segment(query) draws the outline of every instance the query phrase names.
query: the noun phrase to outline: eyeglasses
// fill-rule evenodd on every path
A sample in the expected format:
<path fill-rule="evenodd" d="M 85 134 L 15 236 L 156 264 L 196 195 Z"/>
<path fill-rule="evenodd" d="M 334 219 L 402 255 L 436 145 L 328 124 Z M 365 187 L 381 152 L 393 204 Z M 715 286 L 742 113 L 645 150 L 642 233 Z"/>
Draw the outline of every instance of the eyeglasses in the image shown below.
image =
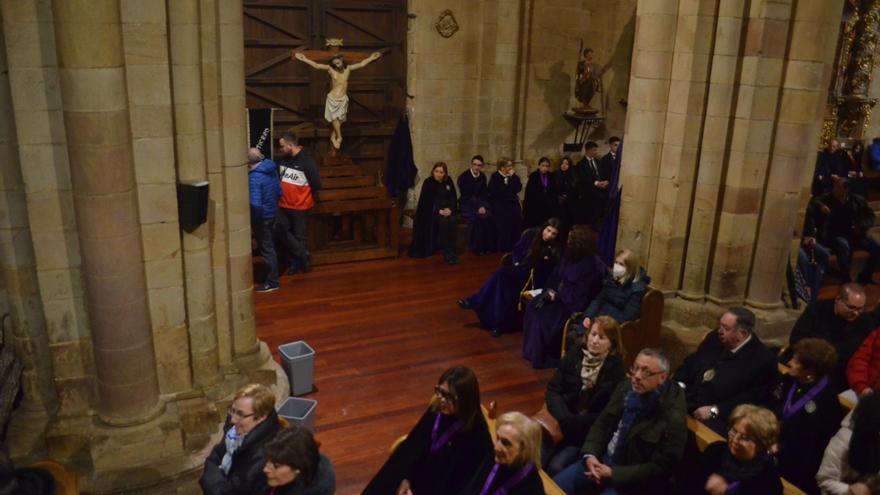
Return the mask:
<path fill-rule="evenodd" d="M 441 400 L 445 401 L 453 405 L 456 401 L 456 396 L 449 392 L 444 390 L 439 386 L 435 386 L 434 391 L 435 395 Z"/>
<path fill-rule="evenodd" d="M 253 413 L 246 414 L 239 410 L 232 408 L 234 407 L 230 407 L 227 411 L 228 415 L 232 417 L 236 417 L 240 419 L 244 419 L 255 415 L 255 413 L 251 412 Z"/>
<path fill-rule="evenodd" d="M 750 443 L 754 444 L 755 440 L 751 437 L 746 434 L 740 432 L 733 428 L 728 431 L 728 438 L 733 441 L 738 441 L 744 443 Z"/>
<path fill-rule="evenodd" d="M 655 372 L 645 367 L 641 367 L 633 366 L 627 372 L 627 376 L 631 378 L 641 375 L 644 378 L 650 378 L 665 372 L 659 371 Z"/>

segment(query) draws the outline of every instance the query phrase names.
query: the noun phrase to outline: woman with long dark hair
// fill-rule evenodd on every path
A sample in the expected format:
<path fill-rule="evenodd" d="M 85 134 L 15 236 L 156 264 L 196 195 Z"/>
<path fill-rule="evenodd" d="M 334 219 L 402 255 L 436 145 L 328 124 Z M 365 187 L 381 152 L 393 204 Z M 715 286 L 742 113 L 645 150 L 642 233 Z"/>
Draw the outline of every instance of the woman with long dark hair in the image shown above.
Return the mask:
<path fill-rule="evenodd" d="M 535 368 L 550 368 L 559 366 L 563 330 L 566 322 L 573 313 L 582 312 L 598 292 L 606 269 L 605 263 L 595 254 L 595 238 L 586 226 L 577 226 L 569 235 L 564 256 L 544 285 L 542 292 L 531 300 L 525 310 L 523 318 L 523 356 L 530 361 Z"/>
<path fill-rule="evenodd" d="M 553 176 L 556 183 L 559 217 L 562 222 L 562 237 L 563 244 L 567 238 L 567 234 L 571 227 L 575 216 L 575 210 L 577 206 L 577 176 L 576 172 L 573 168 L 573 163 L 571 157 L 563 156 L 559 163 L 558 169 Z"/>
<path fill-rule="evenodd" d="M 521 208 L 518 194 L 523 187 L 519 177 L 515 174 L 513 161 L 508 158 L 501 158 L 498 163 L 498 169 L 491 177 L 489 183 L 489 192 L 488 196 L 495 226 L 497 251 L 504 252 L 510 251 L 522 232 Z"/>
<path fill-rule="evenodd" d="M 456 251 L 456 229 L 458 206 L 457 196 L 455 186 L 448 174 L 447 165 L 443 162 L 437 162 L 432 168 L 431 177 L 426 178 L 422 186 L 413 226 L 413 236 L 409 251 L 409 257 L 422 258 L 432 256 L 437 248 L 442 248 L 445 262 L 449 264 L 458 264 L 458 257 Z"/>
<path fill-rule="evenodd" d="M 493 336 L 500 336 L 503 332 L 519 330 L 521 323 L 521 313 L 519 302 L 521 292 L 542 286 L 558 260 L 560 255 L 558 236 L 561 225 L 559 220 L 551 218 L 540 227 L 529 229 L 525 231 L 509 256 L 505 256 L 506 262 L 490 276 L 476 294 L 457 302 L 462 309 L 471 309 L 475 311 L 483 327 L 491 330 Z"/>
<path fill-rule="evenodd" d="M 523 208 L 523 228 L 530 228 L 541 224 L 550 218 L 558 217 L 558 196 L 557 185 L 551 167 L 550 160 L 546 157 L 540 157 L 537 169 L 529 175 L 525 190 Z"/>
<path fill-rule="evenodd" d="M 460 493 L 465 485 L 474 475 L 482 460 L 492 453 L 492 441 L 480 407 L 479 383 L 473 371 L 463 366 L 457 366 L 444 371 L 434 388 L 435 399 L 406 438 L 394 451 L 380 470 L 363 491 L 363 495 L 442 495 Z"/>
<path fill-rule="evenodd" d="M 875 393 L 861 397 L 856 407 L 842 422 L 841 428 L 830 441 L 825 451 L 822 463 L 816 476 L 822 495 L 868 495 L 880 492 L 880 394 Z"/>

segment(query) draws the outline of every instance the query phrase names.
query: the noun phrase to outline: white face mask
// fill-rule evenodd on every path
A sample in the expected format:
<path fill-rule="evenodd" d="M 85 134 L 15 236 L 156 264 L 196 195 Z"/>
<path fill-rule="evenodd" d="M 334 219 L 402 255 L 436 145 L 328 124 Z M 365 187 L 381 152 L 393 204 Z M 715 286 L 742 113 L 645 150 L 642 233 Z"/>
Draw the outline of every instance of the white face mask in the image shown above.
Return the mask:
<path fill-rule="evenodd" d="M 625 266 L 619 263 L 615 263 L 612 270 L 612 273 L 615 278 L 621 278 L 626 274 L 626 270 Z"/>

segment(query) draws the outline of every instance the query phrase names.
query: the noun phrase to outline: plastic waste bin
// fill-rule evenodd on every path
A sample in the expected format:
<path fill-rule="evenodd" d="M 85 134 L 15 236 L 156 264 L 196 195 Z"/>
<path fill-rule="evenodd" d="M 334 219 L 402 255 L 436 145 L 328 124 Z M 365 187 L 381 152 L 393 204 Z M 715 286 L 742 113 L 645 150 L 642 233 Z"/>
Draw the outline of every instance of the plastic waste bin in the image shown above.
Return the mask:
<path fill-rule="evenodd" d="M 282 417 L 292 424 L 307 428 L 314 432 L 315 414 L 317 404 L 316 400 L 307 399 L 295 397 L 288 397 L 277 410 L 278 417 Z"/>
<path fill-rule="evenodd" d="M 288 377 L 292 396 L 297 396 L 309 393 L 313 390 L 313 372 L 315 351 L 304 341 L 297 341 L 279 346 L 279 353 L 282 359 L 282 365 Z"/>

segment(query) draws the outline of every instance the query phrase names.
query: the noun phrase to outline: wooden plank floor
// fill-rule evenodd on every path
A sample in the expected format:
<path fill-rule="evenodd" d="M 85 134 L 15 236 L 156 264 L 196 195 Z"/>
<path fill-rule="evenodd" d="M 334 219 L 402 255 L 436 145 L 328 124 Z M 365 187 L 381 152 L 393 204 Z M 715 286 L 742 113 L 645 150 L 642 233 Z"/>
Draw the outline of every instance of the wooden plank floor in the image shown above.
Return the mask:
<path fill-rule="evenodd" d="M 498 265 L 498 256 L 478 257 L 467 254 L 457 266 L 444 265 L 440 255 L 422 261 L 406 258 L 316 267 L 310 274 L 282 278 L 280 292 L 255 295 L 258 337 L 267 342 L 277 360 L 277 345 L 303 339 L 316 350 L 314 378 L 318 391 L 307 397 L 318 400 L 316 429 L 321 448 L 335 464 L 338 495 L 358 494 L 385 460 L 392 441 L 412 428 L 431 396 L 434 383 L 445 368 L 459 364 L 473 368 L 480 381 L 483 404 L 498 400 L 500 412 L 519 410 L 528 414 L 538 411 L 542 403 L 544 390 L 553 370 L 534 370 L 521 356 L 521 332 L 493 339 L 487 331 L 479 330 L 474 312 L 458 309 L 456 300 L 474 292 Z"/>

